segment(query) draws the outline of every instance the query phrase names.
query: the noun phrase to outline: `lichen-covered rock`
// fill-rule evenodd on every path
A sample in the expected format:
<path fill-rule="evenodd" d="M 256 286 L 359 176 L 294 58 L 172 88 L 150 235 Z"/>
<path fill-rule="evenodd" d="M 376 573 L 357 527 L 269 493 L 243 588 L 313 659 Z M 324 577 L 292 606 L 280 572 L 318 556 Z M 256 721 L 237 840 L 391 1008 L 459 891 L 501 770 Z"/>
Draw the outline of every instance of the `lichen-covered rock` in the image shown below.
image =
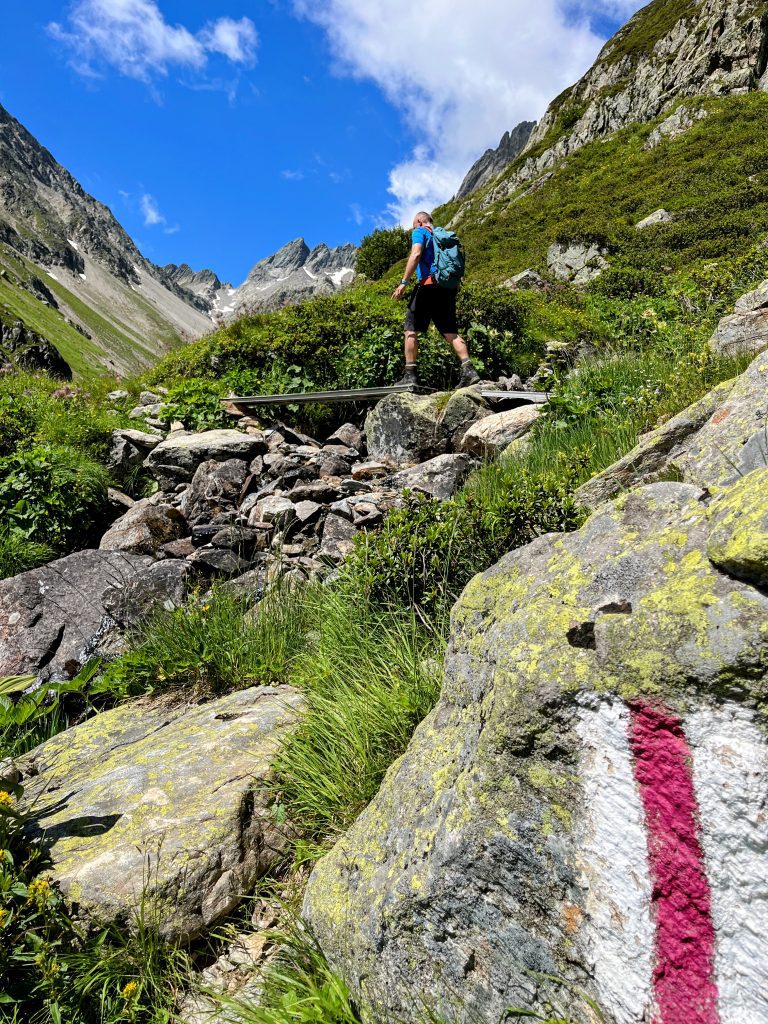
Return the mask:
<path fill-rule="evenodd" d="M 709 342 L 710 348 L 717 353 L 726 355 L 759 352 L 768 345 L 768 281 L 763 281 L 758 287 L 743 295 L 736 302 L 733 313 L 721 319 Z"/>
<path fill-rule="evenodd" d="M 755 717 L 768 692 L 768 595 L 719 571 L 706 555 L 711 531 L 704 490 L 689 484 L 666 482 L 643 487 L 602 508 L 576 534 L 543 536 L 473 580 L 454 609 L 443 691 L 437 707 L 419 727 L 405 755 L 392 766 L 378 795 L 311 875 L 303 910 L 326 953 L 356 991 L 376 1005 L 383 1018 L 416 1022 L 426 1006 L 449 1021 L 496 1023 L 511 1005 L 545 1013 L 548 990 L 542 975 L 566 978 L 586 990 L 613 1024 L 642 1024 L 652 1019 L 688 1021 L 731 1020 L 761 1020 L 768 1010 L 768 946 L 762 922 L 768 900 L 764 869 L 768 840 L 764 801 L 768 778 L 768 748 Z M 577 998 L 568 999 L 569 1017 L 585 1023 L 595 1018 Z M 749 493 L 767 515 L 768 493 L 755 474 Z"/>
<path fill-rule="evenodd" d="M 125 705 L 98 715 L 46 742 L 24 758 L 25 796 L 34 827 L 50 845 L 53 875 L 82 914 L 99 921 L 132 919 L 142 902 L 157 915 L 165 938 L 190 939 L 231 911 L 249 891 L 258 877 L 277 863 L 285 851 L 289 829 L 271 815 L 264 783 L 279 737 L 295 722 L 301 702 L 298 692 L 288 687 L 261 687 L 240 691 L 199 706 L 173 708 L 147 701 Z"/>
<path fill-rule="evenodd" d="M 162 490 L 172 490 L 177 484 L 191 481 L 198 466 L 207 461 L 223 462 L 229 459 L 241 459 L 248 462 L 266 448 L 262 435 L 252 435 L 236 430 L 211 430 L 192 434 L 174 433 L 164 440 L 150 453 L 145 462 L 146 467 L 157 481 Z"/>
<path fill-rule="evenodd" d="M 390 460 L 400 465 L 418 463 L 451 451 L 472 423 L 490 414 L 491 410 L 481 397 L 480 389 L 475 386 L 448 393 L 438 393 L 425 396 L 405 393 L 391 395 L 379 402 L 367 417 L 365 425 L 368 451 L 371 459 L 385 461 Z"/>
<path fill-rule="evenodd" d="M 635 224 L 636 230 L 642 230 L 659 224 L 672 222 L 675 218 L 666 210 L 662 208 L 656 210 Z"/>
<path fill-rule="evenodd" d="M 490 458 L 505 450 L 512 441 L 526 433 L 540 415 L 540 407 L 533 405 L 524 405 L 517 408 L 493 414 L 473 424 L 461 439 L 460 446 L 462 451 L 483 458 Z"/>
<path fill-rule="evenodd" d="M 768 469 L 754 471 L 735 484 L 713 502 L 710 508 L 710 532 L 707 549 L 710 560 L 722 571 L 761 586 L 768 585 Z"/>
<path fill-rule="evenodd" d="M 70 678 L 80 669 L 89 643 L 99 630 L 104 616 L 103 597 L 108 589 L 128 582 L 153 561 L 150 557 L 121 551 L 84 550 L 57 560 L 43 567 L 0 581 L 0 676 L 31 673 L 46 679 Z"/>
<path fill-rule="evenodd" d="M 401 490 L 410 489 L 420 490 L 440 499 L 448 499 L 461 487 L 472 469 L 477 463 L 468 454 L 457 453 L 438 456 L 419 465 L 399 472 L 389 479 L 390 485 Z"/>
<path fill-rule="evenodd" d="M 768 352 L 757 356 L 742 375 L 719 385 L 699 401 L 642 438 L 636 447 L 620 460 L 576 490 L 576 498 L 583 505 L 594 508 L 623 490 L 670 473 L 705 487 L 718 486 L 731 482 L 754 469 L 766 465 L 768 417 Z"/>
<path fill-rule="evenodd" d="M 179 510 L 169 505 L 158 503 L 152 498 L 137 501 L 124 515 L 117 519 L 103 536 L 99 546 L 101 550 L 112 551 L 121 551 L 154 555 L 164 544 L 180 539 L 188 532 L 186 520 Z"/>

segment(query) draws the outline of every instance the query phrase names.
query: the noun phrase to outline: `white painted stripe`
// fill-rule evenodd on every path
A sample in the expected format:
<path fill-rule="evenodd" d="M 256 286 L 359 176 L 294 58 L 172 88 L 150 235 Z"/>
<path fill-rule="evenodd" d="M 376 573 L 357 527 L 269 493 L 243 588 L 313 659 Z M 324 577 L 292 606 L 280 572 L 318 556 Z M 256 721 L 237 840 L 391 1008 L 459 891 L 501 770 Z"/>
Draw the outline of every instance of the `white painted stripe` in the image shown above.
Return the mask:
<path fill-rule="evenodd" d="M 650 916 L 651 884 L 648 870 L 647 841 L 641 800 L 636 786 L 628 740 L 629 710 L 617 700 L 581 708 L 576 730 L 583 744 L 580 769 L 584 803 L 584 812 L 577 844 L 582 885 L 586 886 L 586 919 L 580 931 L 580 940 L 585 942 L 585 959 L 592 970 L 598 987 L 598 1000 L 608 1019 L 618 1024 L 638 1024 L 652 1018 L 652 975 L 654 951 L 654 926 Z"/>
<path fill-rule="evenodd" d="M 729 702 L 722 706 L 692 713 L 684 720 L 685 731 L 693 753 L 693 778 L 701 820 L 701 839 L 712 896 L 712 916 L 716 934 L 715 978 L 719 993 L 720 1024 L 766 1024 L 768 1020 L 768 744 L 748 710 Z"/>

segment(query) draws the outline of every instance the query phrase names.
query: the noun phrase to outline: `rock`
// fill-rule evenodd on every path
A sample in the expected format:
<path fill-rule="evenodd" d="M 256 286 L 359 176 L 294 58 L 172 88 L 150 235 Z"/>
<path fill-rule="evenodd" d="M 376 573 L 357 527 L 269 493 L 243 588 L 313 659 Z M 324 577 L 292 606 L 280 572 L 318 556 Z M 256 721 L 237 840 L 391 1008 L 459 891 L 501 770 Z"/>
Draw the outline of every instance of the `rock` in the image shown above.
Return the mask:
<path fill-rule="evenodd" d="M 259 601 L 263 597 L 267 583 L 268 562 L 264 559 L 255 567 L 234 578 L 228 580 L 220 585 L 222 590 L 235 596 L 253 602 Z"/>
<path fill-rule="evenodd" d="M 425 396 L 403 393 L 390 395 L 377 404 L 365 420 L 368 451 L 371 459 L 383 462 L 394 461 L 395 464 L 418 463 L 450 451 L 455 439 L 459 439 L 474 421 L 490 414 L 490 410 L 481 397 L 479 388 L 471 387 L 448 394 L 441 393 Z"/>
<path fill-rule="evenodd" d="M 475 464 L 474 460 L 465 454 L 448 454 L 439 456 L 417 466 L 401 471 L 393 476 L 389 482 L 392 486 L 401 490 L 414 489 L 423 491 L 437 498 L 448 499 L 461 487 Z"/>
<path fill-rule="evenodd" d="M 512 290 L 525 289 L 541 291 L 545 291 L 548 287 L 547 283 L 543 277 L 531 269 L 526 269 L 504 281 L 501 286 Z"/>
<path fill-rule="evenodd" d="M 294 509 L 298 523 L 303 527 L 315 521 L 318 517 L 321 510 L 322 506 L 315 502 L 308 500 L 295 503 Z"/>
<path fill-rule="evenodd" d="M 575 240 L 567 243 L 552 243 L 547 252 L 547 262 L 550 273 L 558 280 L 569 281 L 577 285 L 585 284 L 596 278 L 609 265 L 605 257 L 607 251 L 595 243 L 589 243 Z"/>
<path fill-rule="evenodd" d="M 734 312 L 738 314 L 752 312 L 768 307 L 768 281 L 763 281 L 758 287 L 742 295 L 735 303 Z"/>
<path fill-rule="evenodd" d="M 156 447 L 161 439 L 156 435 L 141 431 L 129 429 L 120 429 L 112 432 L 109 453 L 107 457 L 107 466 L 118 479 L 124 479 L 128 472 L 142 465 L 149 451 Z"/>
<path fill-rule="evenodd" d="M 42 371 L 55 378 L 67 381 L 72 380 L 72 369 L 55 346 L 45 338 L 30 329 L 20 319 L 8 326 L 0 321 L 0 364 L 7 362 L 12 366 L 33 372 Z"/>
<path fill-rule="evenodd" d="M 26 787 L 25 802 L 50 843 L 53 876 L 82 913 L 99 922 L 133 919 L 145 893 L 161 910 L 161 934 L 168 939 L 190 940 L 233 910 L 262 874 L 277 864 L 285 853 L 290 829 L 269 814 L 269 795 L 263 788 L 277 740 L 294 723 L 302 701 L 296 690 L 283 686 L 249 688 L 201 705 L 170 708 L 166 702 L 135 702 L 104 712 L 44 743 L 22 761 L 36 772 Z"/>
<path fill-rule="evenodd" d="M 672 472 L 685 480 L 706 487 L 723 485 L 766 463 L 768 419 L 768 353 L 764 352 L 756 357 L 745 372 L 733 380 L 722 383 L 696 403 L 660 427 L 641 438 L 637 446 L 620 460 L 576 490 L 575 497 L 580 504 L 593 508 L 623 490 Z"/>
<path fill-rule="evenodd" d="M 161 546 L 158 552 L 158 556 L 173 559 L 181 559 L 186 558 L 195 551 L 196 546 L 193 542 L 191 537 L 186 537 Z"/>
<path fill-rule="evenodd" d="M 675 219 L 669 212 L 662 208 L 660 208 L 650 214 L 635 224 L 636 230 L 642 230 L 661 223 L 667 223 L 671 222 Z"/>
<path fill-rule="evenodd" d="M 214 517 L 226 511 L 235 509 L 240 499 L 248 473 L 248 464 L 240 459 L 228 459 L 224 461 L 210 460 L 202 463 L 197 467 L 190 486 L 183 495 L 180 506 L 181 511 L 190 524 L 207 523 Z"/>
<path fill-rule="evenodd" d="M 306 481 L 295 484 L 289 494 L 290 500 L 296 503 L 309 500 L 322 504 L 336 500 L 339 496 L 339 491 L 337 487 L 325 480 Z"/>
<path fill-rule="evenodd" d="M 286 305 L 298 303 L 315 295 L 330 295 L 353 282 L 355 275 L 354 268 L 357 252 L 356 247 L 350 243 L 331 249 L 323 243 L 311 250 L 301 237 L 288 243 L 271 256 L 260 261 L 252 268 L 246 280 L 235 292 L 231 300 L 234 316 L 279 309 Z"/>
<path fill-rule="evenodd" d="M 198 466 L 205 461 L 223 462 L 229 459 L 251 460 L 265 448 L 261 438 L 234 430 L 212 430 L 194 434 L 173 434 L 160 443 L 149 455 L 145 464 L 163 490 L 172 490 L 178 483 L 191 481 Z"/>
<path fill-rule="evenodd" d="M 766 690 L 768 594 L 717 570 L 706 556 L 713 522 L 725 524 L 729 508 L 751 506 L 750 522 L 766 523 L 768 495 L 764 479 L 755 474 L 723 495 L 725 520 L 709 518 L 702 489 L 689 484 L 657 482 L 600 508 L 576 534 L 542 536 L 471 581 L 454 608 L 441 699 L 387 774 L 380 791 L 330 853 L 317 862 L 307 887 L 303 912 L 325 954 L 359 997 L 372 1002 L 377 1019 L 415 1022 L 427 1010 L 461 1023 L 502 1020 L 510 1005 L 551 1016 L 545 975 L 569 979 L 599 1005 L 606 1020 L 636 1024 L 655 1018 L 660 998 L 671 1019 L 693 1021 L 705 997 L 715 1019 L 730 1018 L 730 1006 L 763 1007 L 768 976 L 759 921 L 765 901 L 763 862 L 768 833 L 763 807 L 768 778 L 768 744 L 758 721 Z M 666 945 L 658 930 L 661 920 L 676 935 L 700 936 L 700 940 Z M 706 969 L 696 976 L 703 942 L 712 953 Z M 680 980 L 686 970 L 702 980 L 689 988 Z M 732 537 L 748 531 L 744 521 L 728 525 Z M 747 953 L 741 942 L 746 933 L 756 936 Z"/>
<path fill-rule="evenodd" d="M 491 458 L 501 453 L 512 441 L 526 433 L 540 415 L 540 406 L 529 404 L 514 409 L 493 414 L 484 418 L 472 425 L 463 437 L 460 444 L 461 451 L 483 458 Z"/>
<path fill-rule="evenodd" d="M 129 418 L 136 419 L 143 419 L 157 423 L 158 422 L 163 422 L 159 420 L 163 407 L 163 403 L 158 403 L 151 405 L 140 405 L 131 410 L 129 414 Z"/>
<path fill-rule="evenodd" d="M 0 581 L 0 675 L 37 674 L 43 679 L 61 679 L 74 677 L 83 662 L 85 649 L 99 630 L 104 616 L 103 597 L 106 591 L 120 582 L 125 583 L 153 562 L 150 557 L 129 553 L 98 550 L 84 550 L 57 560 L 43 567 Z"/>
<path fill-rule="evenodd" d="M 296 518 L 296 509 L 294 504 L 289 498 L 275 495 L 267 497 L 258 502 L 249 517 L 249 526 L 256 522 L 265 522 L 284 528 L 292 523 Z"/>
<path fill-rule="evenodd" d="M 165 560 L 147 566 L 121 584 L 107 588 L 103 597 L 103 608 L 120 626 L 135 626 L 153 610 L 160 607 L 168 611 L 182 607 L 196 578 L 193 567 L 185 561 Z"/>
<path fill-rule="evenodd" d="M 515 160 L 527 143 L 537 122 L 523 121 L 516 125 L 512 131 L 505 132 L 497 148 L 486 150 L 470 169 L 463 180 L 454 198 L 463 199 L 490 181 Z"/>
<path fill-rule="evenodd" d="M 112 487 L 107 487 L 107 502 L 111 510 L 120 515 L 129 509 L 135 506 L 136 500 L 123 492 Z"/>
<path fill-rule="evenodd" d="M 99 547 L 105 551 L 126 551 L 141 554 L 155 555 L 162 545 L 181 538 L 189 532 L 185 517 L 176 509 L 169 505 L 156 503 L 150 498 L 138 501 L 112 525 L 102 538 Z"/>
<path fill-rule="evenodd" d="M 715 499 L 709 509 L 710 532 L 706 552 L 711 562 L 722 572 L 764 587 L 768 584 L 768 489 L 768 469 L 764 468 L 752 472 L 733 485 L 721 496 Z"/>
<path fill-rule="evenodd" d="M 205 546 L 196 549 L 189 559 L 189 563 L 197 569 L 207 574 L 229 578 L 238 577 L 245 573 L 251 566 L 251 560 L 230 549 Z"/>
<path fill-rule="evenodd" d="M 110 402 L 120 402 L 130 397 L 128 390 L 118 389 L 108 393 L 107 398 Z"/>
<path fill-rule="evenodd" d="M 350 472 L 350 463 L 348 459 L 342 458 L 337 455 L 322 455 L 318 463 L 317 470 L 320 477 L 324 479 L 331 479 L 341 477 Z"/>
<path fill-rule="evenodd" d="M 344 517 L 333 514 L 329 514 L 325 519 L 322 536 L 322 540 L 318 555 L 319 559 L 336 564 L 349 555 L 353 548 L 353 541 L 357 531 L 352 522 Z"/>
<path fill-rule="evenodd" d="M 352 467 L 352 478 L 355 480 L 372 480 L 386 476 L 391 472 L 392 466 L 386 463 L 371 461 L 369 462 L 357 464 Z"/>
<path fill-rule="evenodd" d="M 361 451 L 365 441 L 365 436 L 362 431 L 352 423 L 345 423 L 336 430 L 327 439 L 326 445 L 340 445 Z"/>
<path fill-rule="evenodd" d="M 644 146 L 646 150 L 654 149 L 666 139 L 671 140 L 686 132 L 696 121 L 707 116 L 707 112 L 701 108 L 691 111 L 686 105 L 681 105 L 655 128 L 649 135 Z"/>
<path fill-rule="evenodd" d="M 722 355 L 738 355 L 744 353 L 757 353 L 768 345 L 768 280 L 757 288 L 742 296 L 735 305 L 734 313 L 722 318 L 709 341 L 709 347 L 715 352 Z"/>

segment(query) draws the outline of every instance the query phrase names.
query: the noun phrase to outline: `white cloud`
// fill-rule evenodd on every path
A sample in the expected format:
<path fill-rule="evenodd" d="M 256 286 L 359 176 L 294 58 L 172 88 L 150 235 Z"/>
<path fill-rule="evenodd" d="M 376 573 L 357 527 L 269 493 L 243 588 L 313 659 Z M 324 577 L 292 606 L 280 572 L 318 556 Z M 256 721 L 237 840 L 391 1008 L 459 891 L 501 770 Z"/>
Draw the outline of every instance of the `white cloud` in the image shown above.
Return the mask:
<path fill-rule="evenodd" d="M 154 197 L 147 193 L 141 196 L 140 203 L 141 211 L 144 218 L 144 222 L 145 226 L 151 226 L 166 224 L 166 219 L 161 213 Z"/>
<path fill-rule="evenodd" d="M 325 28 L 340 73 L 373 80 L 402 113 L 417 141 L 412 156 L 396 164 L 390 173 L 391 215 L 409 224 L 415 209 L 429 207 L 452 196 L 470 165 L 487 147 L 496 145 L 503 132 L 523 120 L 540 118 L 550 100 L 588 69 L 604 40 L 592 30 L 584 7 L 571 6 L 568 12 L 557 0 L 472 0 L 421 0 L 416 5 L 410 0 L 326 0 L 322 5 L 310 0 L 294 0 L 295 12 Z M 625 13 L 640 6 L 639 0 L 596 0 L 603 5 L 621 6 Z"/>
<path fill-rule="evenodd" d="M 281 176 L 286 180 L 296 182 L 303 180 L 305 176 L 301 170 L 286 169 L 281 172 Z"/>
<path fill-rule="evenodd" d="M 98 68 L 108 64 L 123 74 L 149 83 L 154 75 L 166 75 L 171 65 L 199 71 L 205 67 L 210 53 L 219 53 L 234 63 L 251 64 L 255 59 L 258 38 L 253 21 L 244 17 L 238 21 L 225 17 L 209 23 L 196 33 L 181 25 L 172 25 L 167 22 L 155 0 L 73 0 L 65 25 L 54 21 L 48 25 L 48 32 L 71 51 L 75 67 L 83 74 L 93 75 Z"/>
<path fill-rule="evenodd" d="M 364 221 L 364 215 L 361 206 L 356 203 L 351 203 L 349 208 L 352 219 L 357 226 L 361 226 Z"/>

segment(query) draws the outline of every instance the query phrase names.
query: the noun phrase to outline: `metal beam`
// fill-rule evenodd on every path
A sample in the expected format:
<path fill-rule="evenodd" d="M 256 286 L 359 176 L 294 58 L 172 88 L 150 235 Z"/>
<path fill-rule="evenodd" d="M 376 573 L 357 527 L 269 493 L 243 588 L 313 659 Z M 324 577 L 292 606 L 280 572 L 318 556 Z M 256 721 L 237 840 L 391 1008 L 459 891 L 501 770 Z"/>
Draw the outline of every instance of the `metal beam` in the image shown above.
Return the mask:
<path fill-rule="evenodd" d="M 363 389 L 353 389 L 319 392 L 290 393 L 274 395 L 230 396 L 221 400 L 234 406 L 249 407 L 255 406 L 318 403 L 324 404 L 350 402 L 366 402 L 377 401 L 392 394 L 407 393 L 424 395 L 434 393 L 434 389 L 401 385 Z M 498 403 L 510 403 L 521 404 L 525 403 L 542 404 L 546 402 L 548 397 L 545 392 L 483 390 L 481 394 L 483 398 Z"/>

